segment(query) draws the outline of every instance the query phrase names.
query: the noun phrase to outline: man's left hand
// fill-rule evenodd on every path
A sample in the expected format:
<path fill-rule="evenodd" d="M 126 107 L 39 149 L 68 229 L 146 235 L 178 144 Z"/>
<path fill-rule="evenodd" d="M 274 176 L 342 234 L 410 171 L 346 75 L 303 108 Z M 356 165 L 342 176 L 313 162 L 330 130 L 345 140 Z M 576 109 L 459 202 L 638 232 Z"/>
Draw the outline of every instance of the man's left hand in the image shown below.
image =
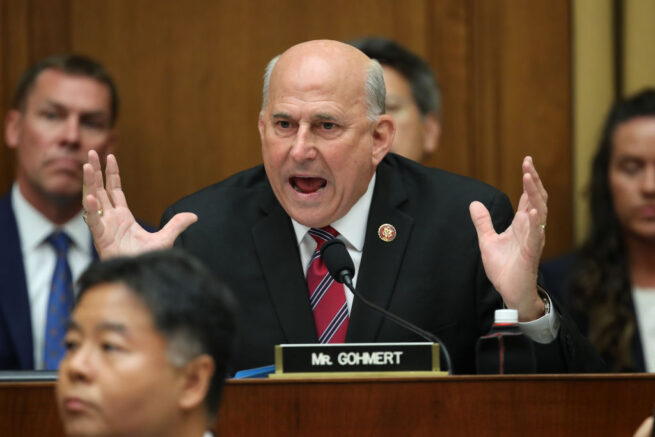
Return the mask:
<path fill-rule="evenodd" d="M 547 217 L 547 194 L 530 156 L 524 158 L 522 166 L 523 174 L 523 190 L 516 213 L 510 226 L 501 234 L 496 233 L 488 210 L 482 203 L 475 201 L 470 204 L 470 213 L 477 232 L 482 259 L 487 276 L 501 296 L 508 308 L 517 309 L 520 321 L 532 321 L 544 315 L 544 305 L 537 291 L 538 266 L 545 242 L 545 228 Z"/>

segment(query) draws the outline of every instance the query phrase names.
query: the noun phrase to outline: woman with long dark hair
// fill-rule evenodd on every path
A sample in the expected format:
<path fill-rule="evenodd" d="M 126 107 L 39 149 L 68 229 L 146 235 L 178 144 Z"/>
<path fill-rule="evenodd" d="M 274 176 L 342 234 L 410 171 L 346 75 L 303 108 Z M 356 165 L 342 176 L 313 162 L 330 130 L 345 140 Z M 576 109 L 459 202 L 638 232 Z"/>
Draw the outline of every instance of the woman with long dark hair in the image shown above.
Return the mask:
<path fill-rule="evenodd" d="M 649 89 L 615 103 L 607 117 L 599 146 L 593 161 L 590 188 L 590 224 L 588 236 L 576 254 L 545 263 L 542 267 L 548 289 L 564 303 L 612 371 L 622 372 L 637 371 L 655 371 L 655 90 Z"/>

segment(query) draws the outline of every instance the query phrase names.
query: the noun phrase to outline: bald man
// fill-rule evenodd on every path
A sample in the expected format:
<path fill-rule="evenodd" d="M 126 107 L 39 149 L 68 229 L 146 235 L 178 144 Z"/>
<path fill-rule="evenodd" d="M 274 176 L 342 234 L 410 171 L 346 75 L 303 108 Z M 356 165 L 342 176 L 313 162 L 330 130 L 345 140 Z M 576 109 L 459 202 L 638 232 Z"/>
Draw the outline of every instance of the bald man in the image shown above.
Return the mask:
<path fill-rule="evenodd" d="M 341 42 L 320 40 L 298 44 L 272 60 L 266 68 L 262 107 L 258 121 L 264 163 L 180 200 L 164 213 L 161 232 L 148 234 L 135 223 L 120 186 L 116 160 L 110 156 L 107 162 L 105 187 L 99 161 L 92 151 L 83 172 L 89 193 L 84 200 L 90 228 L 101 257 L 141 252 L 177 244 L 196 254 L 235 291 L 241 310 L 241 340 L 235 368 L 247 368 L 273 363 L 273 346 L 280 343 L 417 341 L 421 338 L 387 321 L 345 292 L 342 286 L 320 276 L 325 269 L 316 249 L 331 238 L 342 238 L 355 263 L 355 286 L 371 301 L 440 337 L 451 352 L 454 373 L 475 373 L 474 354 L 476 339 L 489 330 L 495 309 L 505 306 L 517 309 L 524 331 L 535 341 L 539 370 L 560 372 L 592 370 L 598 363 L 596 355 L 567 319 L 561 316 L 537 285 L 537 267 L 545 240 L 546 194 L 530 157 L 522 164 L 524 191 L 515 216 L 506 195 L 480 182 L 438 170 L 430 169 L 395 155 L 388 155 L 396 125 L 385 111 L 385 93 L 382 67 L 358 50 Z"/>

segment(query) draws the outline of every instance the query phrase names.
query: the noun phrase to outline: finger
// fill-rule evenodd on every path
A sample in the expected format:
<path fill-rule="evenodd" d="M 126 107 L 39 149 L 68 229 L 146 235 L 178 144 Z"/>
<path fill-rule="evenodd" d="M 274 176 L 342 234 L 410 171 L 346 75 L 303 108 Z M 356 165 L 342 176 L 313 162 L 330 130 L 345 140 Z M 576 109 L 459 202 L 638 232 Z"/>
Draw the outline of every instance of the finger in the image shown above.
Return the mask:
<path fill-rule="evenodd" d="M 99 205 L 100 209 L 104 208 L 107 209 L 111 208 L 113 204 L 109 198 L 105 189 L 104 184 L 102 169 L 99 157 L 96 151 L 90 150 L 88 155 L 90 163 L 93 169 L 93 174 L 92 181 L 89 182 L 88 193 L 94 195 Z"/>
<path fill-rule="evenodd" d="M 88 210 L 88 206 L 86 198 L 87 194 L 95 195 L 93 180 L 93 169 L 90 163 L 85 163 L 83 166 L 83 191 L 82 204 L 84 210 Z"/>
<path fill-rule="evenodd" d="M 122 206 L 127 207 L 126 199 L 123 191 L 122 190 L 120 176 L 117 161 L 114 155 L 111 154 L 107 156 L 107 162 L 105 172 L 107 183 L 107 190 L 112 202 L 114 206 Z"/>
<path fill-rule="evenodd" d="M 86 218 L 85 220 L 95 242 L 95 240 L 101 237 L 104 231 L 104 224 L 102 223 L 101 216 L 99 212 L 100 206 L 97 200 L 94 196 L 89 194 L 85 197 L 85 202 L 87 206 L 85 209 L 86 213 Z"/>
<path fill-rule="evenodd" d="M 174 216 L 169 221 L 158 233 L 162 236 L 164 241 L 168 242 L 168 246 L 172 246 L 176 238 L 189 226 L 197 221 L 198 219 L 197 215 L 192 213 L 179 213 Z"/>
<path fill-rule="evenodd" d="M 492 223 L 489 211 L 487 209 L 480 201 L 475 201 L 470 204 L 469 208 L 470 214 L 478 236 L 479 242 L 486 234 L 496 234 L 495 230 Z"/>
<path fill-rule="evenodd" d="M 538 225 L 545 224 L 547 219 L 547 214 L 548 210 L 546 200 L 543 198 L 530 173 L 526 173 L 523 177 L 524 192 L 527 196 L 527 201 L 524 205 L 527 210 L 537 209 L 537 217 L 539 221 Z"/>
<path fill-rule="evenodd" d="M 538 191 L 540 196 L 543 198 L 544 202 L 547 202 L 548 194 L 538 173 L 534 164 L 532 157 L 526 156 L 523 162 L 523 174 L 530 174 Z"/>
<path fill-rule="evenodd" d="M 96 195 L 98 187 L 96 173 L 101 171 L 99 159 L 97 153 L 91 149 L 88 154 L 88 162 L 83 165 L 84 177 L 84 181 L 86 185 L 87 189 L 87 194 Z"/>
<path fill-rule="evenodd" d="M 522 211 L 528 212 L 531 208 L 530 202 L 529 199 L 528 194 L 524 191 L 521 195 L 519 201 L 518 207 L 517 208 L 517 212 Z"/>

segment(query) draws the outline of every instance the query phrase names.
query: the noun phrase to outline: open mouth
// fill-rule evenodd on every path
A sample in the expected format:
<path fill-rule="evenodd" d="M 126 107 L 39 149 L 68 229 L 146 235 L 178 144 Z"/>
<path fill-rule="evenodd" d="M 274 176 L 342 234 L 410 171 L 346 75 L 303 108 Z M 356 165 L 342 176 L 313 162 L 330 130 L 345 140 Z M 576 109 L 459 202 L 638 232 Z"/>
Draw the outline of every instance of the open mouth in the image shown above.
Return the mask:
<path fill-rule="evenodd" d="M 326 179 L 321 178 L 311 177 L 290 177 L 289 182 L 295 191 L 305 194 L 309 194 L 317 192 L 325 187 L 327 183 Z"/>

